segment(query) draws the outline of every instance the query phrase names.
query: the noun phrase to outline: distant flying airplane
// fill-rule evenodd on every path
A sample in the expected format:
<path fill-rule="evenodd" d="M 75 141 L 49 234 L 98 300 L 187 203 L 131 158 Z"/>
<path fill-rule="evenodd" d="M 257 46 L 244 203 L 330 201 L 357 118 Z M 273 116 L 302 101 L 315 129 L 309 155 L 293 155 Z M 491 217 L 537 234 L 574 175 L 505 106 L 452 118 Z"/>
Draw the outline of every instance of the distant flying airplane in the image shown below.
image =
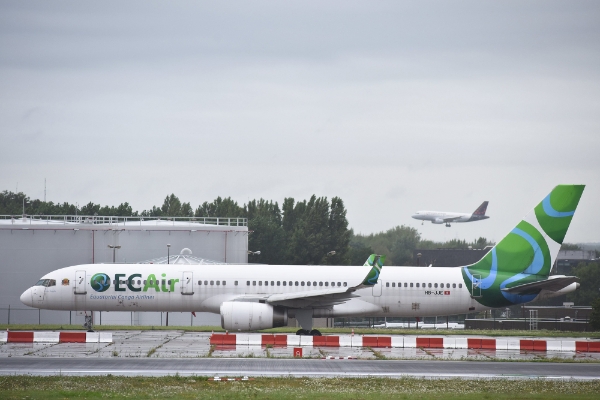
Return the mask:
<path fill-rule="evenodd" d="M 505 307 L 569 293 L 579 288 L 578 278 L 573 276 L 549 275 L 584 189 L 584 185 L 558 185 L 497 244 L 480 261 L 467 266 L 451 268 L 435 267 L 384 267 L 384 257 L 372 254 L 363 266 L 231 265 L 92 264 L 71 266 L 49 272 L 21 295 L 20 301 L 28 306 L 41 309 L 85 311 L 87 316 L 92 311 L 120 311 L 209 312 L 221 315 L 222 328 L 235 331 L 259 330 L 287 325 L 288 318 L 296 318 L 301 327 L 297 334 L 321 335 L 313 326 L 313 318 L 367 317 L 419 317 L 460 314 Z"/>
<path fill-rule="evenodd" d="M 445 223 L 447 227 L 451 227 L 450 223 L 457 222 L 468 222 L 477 221 L 490 218 L 485 215 L 488 203 L 488 201 L 484 201 L 472 214 L 466 213 L 445 212 L 433 211 L 419 211 L 412 215 L 412 218 L 424 221 L 430 221 L 434 224 L 440 224 Z"/>

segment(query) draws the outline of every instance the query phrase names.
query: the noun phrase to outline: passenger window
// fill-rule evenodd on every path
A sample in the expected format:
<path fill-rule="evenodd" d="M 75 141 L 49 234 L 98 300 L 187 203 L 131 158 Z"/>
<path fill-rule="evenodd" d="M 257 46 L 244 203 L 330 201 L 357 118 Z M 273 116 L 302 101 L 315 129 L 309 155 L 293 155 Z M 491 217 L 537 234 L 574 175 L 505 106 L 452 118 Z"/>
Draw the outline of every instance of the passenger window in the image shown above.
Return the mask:
<path fill-rule="evenodd" d="M 210 283 L 211 286 L 214 285 L 214 281 L 211 280 Z"/>
<path fill-rule="evenodd" d="M 252 281 L 252 285 L 255 286 L 256 286 L 256 281 Z"/>
<path fill-rule="evenodd" d="M 459 288 L 462 288 L 462 283 L 459 283 Z"/>
<path fill-rule="evenodd" d="M 395 282 L 392 282 L 392 287 L 395 287 Z"/>
<path fill-rule="evenodd" d="M 139 285 L 141 285 L 141 280 L 138 280 L 137 283 Z"/>
<path fill-rule="evenodd" d="M 198 283 L 199 286 L 202 285 L 202 281 L 199 280 Z"/>
<path fill-rule="evenodd" d="M 411 289 L 413 287 L 413 283 L 411 281 L 410 285 Z M 420 287 L 418 285 L 420 284 L 418 283 L 417 282 L 417 287 Z"/>
<path fill-rule="evenodd" d="M 291 281 L 289 281 L 289 286 L 292 286 L 293 284 L 293 282 Z"/>
<path fill-rule="evenodd" d="M 341 286 L 341 282 L 338 282 L 337 285 L 339 288 Z"/>
<path fill-rule="evenodd" d="M 225 286 L 226 285 L 226 281 L 224 281 L 221 283 Z"/>
<path fill-rule="evenodd" d="M 390 286 L 389 282 L 386 282 L 386 287 L 390 287 Z"/>
<path fill-rule="evenodd" d="M 250 286 L 250 281 L 247 281 L 247 286 Z"/>
<path fill-rule="evenodd" d="M 347 286 L 347 282 L 344 282 L 343 285 L 345 288 Z"/>
<path fill-rule="evenodd" d="M 317 286 L 317 282 L 315 281 L 313 281 L 313 286 Z"/>
<path fill-rule="evenodd" d="M 283 286 L 286 286 L 286 281 L 281 282 L 283 283 Z"/>
<path fill-rule="evenodd" d="M 171 283 L 171 280 L 168 280 L 168 285 L 172 284 Z"/>
<path fill-rule="evenodd" d="M 238 286 L 238 281 L 234 281 L 234 285 L 237 286 Z"/>
<path fill-rule="evenodd" d="M 307 286 L 311 286 L 311 282 L 309 281 L 307 281 L 306 284 Z"/>
<path fill-rule="evenodd" d="M 325 286 L 328 286 L 329 283 L 327 282 L 325 282 Z"/>
<path fill-rule="evenodd" d="M 319 286 L 323 286 L 323 282 L 319 282 Z"/>
<path fill-rule="evenodd" d="M 274 286 L 274 281 L 271 281 L 271 286 Z"/>
<path fill-rule="evenodd" d="M 147 281 L 145 279 L 143 282 L 145 286 Z M 199 283 L 200 285 L 200 280 Z"/>
<path fill-rule="evenodd" d="M 258 285 L 261 286 L 262 286 L 262 281 L 258 281 Z"/>
<path fill-rule="evenodd" d="M 431 288 L 432 286 L 432 284 L 430 283 L 428 283 L 428 287 Z"/>
<path fill-rule="evenodd" d="M 204 285 L 208 285 L 208 281 L 206 279 L 204 282 Z"/>
<path fill-rule="evenodd" d="M 405 281 L 404 285 L 405 289 L 407 287 L 407 283 Z"/>
<path fill-rule="evenodd" d="M 220 285 L 220 281 L 216 281 L 216 285 Z"/>
<path fill-rule="evenodd" d="M 305 282 L 303 281 L 301 281 L 301 286 L 305 286 Z"/>
<path fill-rule="evenodd" d="M 280 281 L 277 281 L 277 286 L 280 286 Z"/>
<path fill-rule="evenodd" d="M 453 283 L 452 286 L 452 288 L 456 288 L 456 283 Z"/>
<path fill-rule="evenodd" d="M 298 286 L 299 284 L 299 282 L 297 281 L 295 281 L 295 286 Z"/>
<path fill-rule="evenodd" d="M 446 288 L 450 288 L 450 284 L 448 282 L 446 285 Z"/>
<path fill-rule="evenodd" d="M 436 282 L 434 285 L 435 288 L 438 288 L 438 284 Z"/>

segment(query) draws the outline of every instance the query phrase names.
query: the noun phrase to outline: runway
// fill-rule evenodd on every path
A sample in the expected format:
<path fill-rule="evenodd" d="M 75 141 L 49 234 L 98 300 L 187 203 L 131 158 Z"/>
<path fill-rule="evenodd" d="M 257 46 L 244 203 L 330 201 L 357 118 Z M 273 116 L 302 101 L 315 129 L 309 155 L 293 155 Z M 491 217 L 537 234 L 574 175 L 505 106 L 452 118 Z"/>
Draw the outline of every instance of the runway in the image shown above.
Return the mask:
<path fill-rule="evenodd" d="M 404 360 L 348 360 L 294 359 L 211 358 L 189 359 L 122 358 L 114 359 L 100 358 L 96 359 L 72 358 L 12 357 L 3 359 L 0 368 L 0 375 L 67 375 L 71 376 L 94 375 L 142 376 L 191 375 L 203 376 L 254 377 L 366 377 L 370 376 L 399 378 L 403 376 L 433 378 L 502 378 L 525 379 L 531 378 L 591 380 L 600 378 L 600 364 L 596 363 L 505 362 Z"/>

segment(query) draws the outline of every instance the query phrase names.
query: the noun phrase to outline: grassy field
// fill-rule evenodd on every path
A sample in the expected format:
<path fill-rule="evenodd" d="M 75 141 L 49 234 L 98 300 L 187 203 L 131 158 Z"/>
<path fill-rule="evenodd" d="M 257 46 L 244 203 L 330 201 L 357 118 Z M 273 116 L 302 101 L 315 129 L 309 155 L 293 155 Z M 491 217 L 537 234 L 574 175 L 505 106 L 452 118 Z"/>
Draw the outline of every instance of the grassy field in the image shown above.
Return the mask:
<path fill-rule="evenodd" d="M 533 331 L 525 330 L 449 330 L 397 329 L 355 328 L 353 332 L 357 335 L 418 335 L 422 336 L 437 335 L 458 335 L 462 336 L 466 335 L 497 336 L 497 337 L 510 336 L 551 337 L 600 338 L 600 332 L 567 332 L 544 330 Z M 97 331 L 108 330 L 113 331 L 118 330 L 180 330 L 190 332 L 225 332 L 220 326 L 146 326 L 100 325 L 93 327 Z M 7 328 L 11 330 L 85 330 L 81 325 L 40 325 L 34 324 L 24 325 L 13 325 L 0 324 L 0 330 L 6 330 Z M 351 334 L 352 328 L 320 328 L 319 330 L 324 334 Z M 292 328 L 286 327 L 263 330 L 262 333 L 288 334 L 297 332 L 297 328 Z"/>
<path fill-rule="evenodd" d="M 259 378 L 249 381 L 215 382 L 199 377 L 166 377 L 156 378 L 104 376 L 98 377 L 45 377 L 16 376 L 12 377 L 0 377 L 0 399 L 22 399 L 107 398 L 111 399 L 132 398 L 140 399 L 159 398 L 201 399 L 294 399 L 380 399 L 384 396 L 393 399 L 546 399 L 596 399 L 600 390 L 600 381 L 508 380 L 503 379 L 485 380 L 474 380 L 452 379 L 437 380 L 410 378 L 395 379 L 377 378 L 354 379 L 350 378 L 313 379 L 299 378 Z"/>

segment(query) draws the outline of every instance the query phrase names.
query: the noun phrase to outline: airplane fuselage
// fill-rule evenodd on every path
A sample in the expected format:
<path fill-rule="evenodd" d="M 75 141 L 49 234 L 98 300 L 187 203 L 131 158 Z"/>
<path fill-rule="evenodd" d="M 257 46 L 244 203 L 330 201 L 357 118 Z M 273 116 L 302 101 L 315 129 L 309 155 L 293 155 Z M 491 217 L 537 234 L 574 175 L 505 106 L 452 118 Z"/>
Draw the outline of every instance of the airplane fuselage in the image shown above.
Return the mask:
<path fill-rule="evenodd" d="M 360 284 L 369 268 L 350 266 L 321 266 L 213 265 L 207 266 L 150 264 L 91 264 L 63 268 L 45 275 L 39 282 L 50 282 L 50 286 L 33 286 L 20 297 L 22 302 L 36 308 L 59 310 L 100 311 L 146 311 L 209 312 L 219 314 L 222 303 L 246 297 L 255 299 L 281 293 L 307 292 L 335 288 L 353 287 Z M 387 267 L 381 271 L 377 285 L 357 290 L 354 297 L 343 303 L 323 308 L 315 307 L 313 317 L 381 316 L 398 317 L 419 317 L 465 313 L 487 309 L 471 297 L 459 268 Z M 93 285 L 93 276 L 103 276 L 108 280 L 105 291 L 101 286 Z M 299 301 L 296 308 L 303 308 Z"/>
<path fill-rule="evenodd" d="M 453 223 L 460 223 L 469 222 L 487 219 L 489 218 L 489 216 L 466 213 L 445 212 L 433 211 L 419 211 L 412 215 L 412 218 L 425 221 L 430 221 L 435 224 L 440 224 L 444 223 L 448 220 Z"/>

